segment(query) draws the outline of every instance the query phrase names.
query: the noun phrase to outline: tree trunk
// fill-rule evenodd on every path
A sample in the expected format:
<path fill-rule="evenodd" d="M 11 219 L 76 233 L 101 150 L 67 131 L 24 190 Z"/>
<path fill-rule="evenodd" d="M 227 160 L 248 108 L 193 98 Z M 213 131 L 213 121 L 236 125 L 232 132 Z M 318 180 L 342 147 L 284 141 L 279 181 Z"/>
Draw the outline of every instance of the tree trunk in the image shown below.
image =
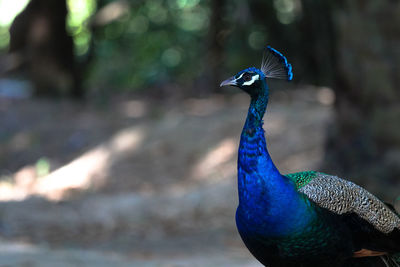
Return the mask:
<path fill-rule="evenodd" d="M 335 80 L 336 102 L 336 124 L 330 132 L 327 157 L 332 168 L 338 171 L 340 175 L 353 179 L 377 193 L 388 200 L 392 200 L 400 194 L 400 92 L 400 15 L 400 2 L 385 0 L 380 1 L 370 0 L 357 1 L 345 0 L 342 7 L 335 11 L 335 24 L 337 36 L 336 46 L 337 60 L 337 76 Z"/>
<path fill-rule="evenodd" d="M 209 26 L 207 52 L 207 57 L 206 61 L 207 65 L 205 73 L 206 77 L 207 85 L 202 88 L 214 88 L 213 92 L 218 91 L 218 87 L 221 80 L 221 70 L 222 66 L 225 36 L 223 35 L 224 25 L 223 21 L 221 19 L 223 16 L 223 9 L 225 4 L 225 0 L 212 0 L 210 4 L 211 10 L 210 22 Z M 209 91 L 207 92 L 201 92 L 204 93 L 210 93 Z"/>
<path fill-rule="evenodd" d="M 67 7 L 66 0 L 31 0 L 27 6 L 14 20 L 10 28 L 10 47 L 9 52 L 23 59 L 16 70 L 24 70 L 34 85 L 36 94 L 41 95 L 49 95 L 58 96 L 69 95 L 80 98 L 83 94 L 80 84 L 79 74 L 75 65 L 74 50 L 72 37 L 67 34 L 66 27 Z"/>

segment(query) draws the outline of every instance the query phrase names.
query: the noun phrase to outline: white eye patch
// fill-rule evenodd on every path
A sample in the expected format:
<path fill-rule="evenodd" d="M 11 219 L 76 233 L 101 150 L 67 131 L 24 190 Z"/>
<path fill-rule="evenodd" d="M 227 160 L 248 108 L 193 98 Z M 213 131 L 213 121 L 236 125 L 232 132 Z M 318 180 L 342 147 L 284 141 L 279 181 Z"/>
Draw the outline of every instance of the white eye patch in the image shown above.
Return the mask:
<path fill-rule="evenodd" d="M 246 73 L 243 73 L 238 77 L 235 79 L 238 80 L 241 78 L 242 78 L 242 76 Z"/>
<path fill-rule="evenodd" d="M 252 84 L 257 80 L 259 79 L 259 75 L 258 74 L 251 77 L 253 78 L 249 81 L 244 82 L 244 83 L 242 84 L 247 86 Z"/>

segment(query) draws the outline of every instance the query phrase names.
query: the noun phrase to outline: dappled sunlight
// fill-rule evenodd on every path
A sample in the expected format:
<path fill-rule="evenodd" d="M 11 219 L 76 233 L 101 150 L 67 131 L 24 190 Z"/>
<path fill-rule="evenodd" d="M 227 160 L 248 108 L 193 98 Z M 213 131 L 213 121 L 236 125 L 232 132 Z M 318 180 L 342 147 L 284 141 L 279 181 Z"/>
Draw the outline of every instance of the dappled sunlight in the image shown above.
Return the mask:
<path fill-rule="evenodd" d="M 86 153 L 77 159 L 53 172 L 47 176 L 44 177 L 39 180 L 35 187 L 35 193 L 57 200 L 61 198 L 65 190 L 72 189 L 86 189 L 96 180 L 103 179 L 107 173 L 111 152 L 105 145 L 102 145 Z"/>
<path fill-rule="evenodd" d="M 75 46 L 75 51 L 78 55 L 82 55 L 86 53 L 89 48 L 90 40 L 92 37 L 91 31 L 89 29 L 89 23 L 91 16 L 95 13 L 97 1 L 93 0 L 67 0 L 67 4 L 69 12 L 67 18 L 67 28 L 69 32 L 73 37 L 74 42 Z"/>
<path fill-rule="evenodd" d="M 37 176 L 36 170 L 34 166 L 29 165 L 24 167 L 20 170 L 14 174 L 12 182 L 12 177 L 9 177 L 9 179 L 2 179 L 0 182 L 0 201 L 17 200 L 24 199 L 35 184 Z"/>
<path fill-rule="evenodd" d="M 135 151 L 144 139 L 144 129 L 137 127 L 131 127 L 122 130 L 115 134 L 108 142 L 101 144 L 85 153 L 69 163 L 43 177 L 37 177 L 37 168 L 27 166 L 14 175 L 15 184 L 8 182 L 4 182 L 0 183 L 0 200 L 4 201 L 11 200 L 20 200 L 32 195 L 40 195 L 52 200 L 59 200 L 63 198 L 68 191 L 72 189 L 85 190 L 91 187 L 98 187 L 104 184 L 106 178 L 109 177 L 109 169 L 115 161 L 119 159 L 128 152 Z"/>
<path fill-rule="evenodd" d="M 237 143 L 236 139 L 232 138 L 228 138 L 223 140 L 217 145 L 200 160 L 194 167 L 191 172 L 191 177 L 197 180 L 212 181 L 228 178 L 233 176 L 236 170 L 236 164 L 232 160 L 236 154 L 237 148 Z"/>
<path fill-rule="evenodd" d="M 294 22 L 296 18 L 300 17 L 302 13 L 302 4 L 300 0 L 274 0 L 274 6 L 276 10 L 277 14 L 276 14 L 278 19 L 280 23 L 285 24 L 289 24 Z"/>
<path fill-rule="evenodd" d="M 144 135 L 143 129 L 135 126 L 130 128 L 122 130 L 115 135 L 111 140 L 112 141 L 108 144 L 111 145 L 111 151 L 115 153 L 121 154 L 129 152 L 131 152 L 137 148 L 139 144 L 139 143 L 143 141 Z"/>
<path fill-rule="evenodd" d="M 146 115 L 148 111 L 148 107 L 147 106 L 143 101 L 135 100 L 132 100 L 121 103 L 119 108 L 121 113 L 128 118 L 138 118 L 142 117 Z"/>
<path fill-rule="evenodd" d="M 317 94 L 317 98 L 320 103 L 325 105 L 330 106 L 334 104 L 336 96 L 335 95 L 335 91 L 334 93 L 333 89 L 326 87 L 320 87 Z"/>
<path fill-rule="evenodd" d="M 35 253 L 39 250 L 37 246 L 24 242 L 18 241 L 20 242 L 2 242 L 4 241 L 0 239 L 0 255 L 5 254 L 19 253 L 26 254 Z"/>
<path fill-rule="evenodd" d="M 69 109 L 63 109 L 64 117 L 49 116 L 45 126 L 39 123 L 44 119 L 39 117 L 31 124 L 39 128 L 28 128 L 33 139 L 40 143 L 35 147 L 33 142 L 23 150 L 25 158 L 31 147 L 37 150 L 25 164 L 31 164 L 14 173 L 0 184 L 0 211 L 3 217 L 0 232 L 13 238 L 21 236 L 34 241 L 55 242 L 102 245 L 112 238 L 120 238 L 122 245 L 135 252 L 134 260 L 157 248 L 176 250 L 182 243 L 172 246 L 172 242 L 181 237 L 185 239 L 201 236 L 201 240 L 195 243 L 202 247 L 210 240 L 227 248 L 237 247 L 241 244 L 236 232 L 233 218 L 237 202 L 237 153 L 240 131 L 246 115 L 249 99 L 247 95 L 239 94 L 229 98 L 217 96 L 208 98 L 184 100 L 178 104 L 156 105 L 143 99 L 116 99 L 107 110 L 82 110 L 76 113 Z M 329 120 L 329 108 L 313 97 L 303 97 L 304 105 L 295 106 L 288 102 L 272 101 L 265 127 L 274 158 L 282 171 L 291 168 L 302 168 L 308 163 L 313 163 L 320 157 L 318 148 L 323 148 L 320 136 L 325 122 Z M 51 246 L 51 253 L 37 254 L 37 259 L 47 259 L 56 253 L 58 264 L 62 256 Z M 72 138 L 83 145 L 72 151 L 69 143 Z M 31 254 L 17 251 L 9 253 L 18 259 Z M 49 145 L 56 146 L 56 153 L 50 153 Z M 309 91 L 303 93 L 317 95 L 317 90 Z M 19 139 L 24 140 L 29 137 L 22 135 Z M 51 108 L 46 114 L 55 113 Z M 37 106 L 43 107 L 42 103 L 38 101 Z M 224 264 L 215 264 L 209 266 L 220 266 Z M 65 164 L 54 170 L 61 163 Z"/>
<path fill-rule="evenodd" d="M 25 7 L 28 4 L 29 0 L 0 0 L 0 50 L 6 48 L 9 44 L 10 39 L 10 35 L 8 29 L 8 28 L 11 24 L 13 20 Z M 7 63 L 6 68 L 10 68 L 8 64 Z M 9 60 L 11 61 L 11 57 Z"/>
<path fill-rule="evenodd" d="M 19 188 L 15 187 L 15 185 L 9 181 L 1 181 L 0 184 L 0 200 L 3 201 L 16 200 L 20 200 L 25 198 L 27 194 L 26 194 L 25 190 L 19 190 Z"/>
<path fill-rule="evenodd" d="M 96 24 L 100 25 L 104 25 L 108 24 L 113 21 L 120 18 L 124 15 L 128 14 L 129 12 L 129 5 L 127 1 L 119 0 L 121 1 L 115 1 L 108 4 L 99 10 L 95 16 L 94 21 Z"/>
<path fill-rule="evenodd" d="M 4 0 L 0 1 L 0 26 L 9 26 L 12 22 L 16 15 L 22 11 L 25 7 L 28 4 L 29 0 Z"/>
<path fill-rule="evenodd" d="M 132 127 L 118 132 L 110 141 L 91 150 L 80 157 L 43 178 L 37 183 L 35 192 L 48 198 L 55 200 L 61 199 L 68 189 L 76 189 L 85 190 L 92 186 L 96 187 L 102 185 L 106 177 L 108 177 L 109 169 L 113 162 L 125 153 L 134 151 L 142 141 L 144 136 L 143 130 L 137 127 Z"/>

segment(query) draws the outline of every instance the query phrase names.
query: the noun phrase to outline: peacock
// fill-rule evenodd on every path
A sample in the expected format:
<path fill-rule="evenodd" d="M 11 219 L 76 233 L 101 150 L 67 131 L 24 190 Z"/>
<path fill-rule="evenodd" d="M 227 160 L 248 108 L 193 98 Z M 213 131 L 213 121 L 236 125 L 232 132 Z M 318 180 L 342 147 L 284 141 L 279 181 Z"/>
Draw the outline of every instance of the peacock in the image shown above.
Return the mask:
<path fill-rule="evenodd" d="M 237 86 L 250 96 L 250 104 L 240 140 L 237 165 L 238 173 L 238 189 L 239 201 L 235 218 L 238 231 L 245 245 L 257 260 L 268 267 L 303 266 L 336 266 L 340 267 L 363 266 L 400 266 L 400 216 L 391 205 L 383 202 L 363 188 L 347 180 L 320 172 L 306 171 L 283 175 L 279 171 L 272 160 L 267 148 L 263 127 L 263 117 L 266 111 L 269 95 L 267 78 L 292 80 L 293 76 L 292 67 L 284 55 L 269 45 L 265 50 L 261 68 L 250 67 L 239 72 L 234 76 L 222 82 L 220 86 Z"/>

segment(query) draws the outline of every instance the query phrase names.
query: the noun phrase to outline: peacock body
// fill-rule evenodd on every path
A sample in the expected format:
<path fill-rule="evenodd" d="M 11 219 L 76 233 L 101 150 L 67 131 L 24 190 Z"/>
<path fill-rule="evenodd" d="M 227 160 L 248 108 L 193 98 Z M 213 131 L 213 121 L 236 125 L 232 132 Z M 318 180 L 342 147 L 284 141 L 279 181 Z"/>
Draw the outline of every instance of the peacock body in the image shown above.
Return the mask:
<path fill-rule="evenodd" d="M 248 93 L 251 99 L 247 117 L 241 134 L 238 157 L 238 181 L 239 203 L 236 213 L 236 222 L 239 234 L 250 252 L 263 264 L 270 267 L 303 266 L 400 266 L 400 260 L 395 254 L 400 252 L 400 217 L 390 205 L 384 203 L 367 191 L 353 183 L 335 176 L 313 171 L 282 175 L 274 164 L 268 152 L 263 127 L 263 117 L 266 111 L 269 95 L 267 78 L 293 79 L 292 67 L 281 53 L 271 47 L 267 47 L 261 68 L 248 68 L 221 83 L 221 86 L 229 85 L 236 86 Z"/>

